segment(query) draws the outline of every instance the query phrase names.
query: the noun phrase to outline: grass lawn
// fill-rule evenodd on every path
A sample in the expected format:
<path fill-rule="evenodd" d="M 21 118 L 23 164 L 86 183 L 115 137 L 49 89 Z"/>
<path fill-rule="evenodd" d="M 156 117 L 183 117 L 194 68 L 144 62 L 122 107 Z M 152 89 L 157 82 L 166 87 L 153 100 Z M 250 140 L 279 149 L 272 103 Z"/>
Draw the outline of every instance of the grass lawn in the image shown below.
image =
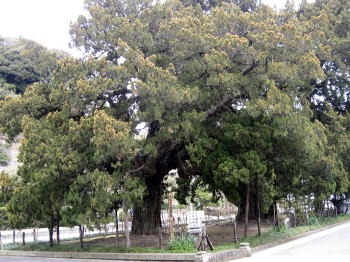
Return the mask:
<path fill-rule="evenodd" d="M 68 244 L 63 242 L 61 245 L 54 245 L 51 249 L 48 243 L 28 244 L 24 246 L 18 245 L 8 245 L 4 248 L 8 250 L 29 251 L 39 251 L 62 252 L 85 252 L 108 253 L 185 253 L 181 250 L 175 250 L 161 249 L 163 250 L 152 248 L 131 248 L 127 249 L 121 247 L 119 248 L 111 246 L 91 245 L 87 243 L 82 249 L 78 245 Z M 197 252 L 194 248 L 192 252 Z"/>

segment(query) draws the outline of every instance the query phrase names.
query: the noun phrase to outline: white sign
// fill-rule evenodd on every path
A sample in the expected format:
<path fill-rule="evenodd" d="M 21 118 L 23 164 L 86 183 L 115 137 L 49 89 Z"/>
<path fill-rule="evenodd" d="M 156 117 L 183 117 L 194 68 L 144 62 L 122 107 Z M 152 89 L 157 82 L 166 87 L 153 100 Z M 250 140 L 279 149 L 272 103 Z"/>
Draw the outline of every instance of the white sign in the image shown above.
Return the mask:
<path fill-rule="evenodd" d="M 188 232 L 191 233 L 200 233 L 202 230 L 202 222 L 204 219 L 205 218 L 204 211 L 188 211 L 187 214 L 187 222 Z"/>

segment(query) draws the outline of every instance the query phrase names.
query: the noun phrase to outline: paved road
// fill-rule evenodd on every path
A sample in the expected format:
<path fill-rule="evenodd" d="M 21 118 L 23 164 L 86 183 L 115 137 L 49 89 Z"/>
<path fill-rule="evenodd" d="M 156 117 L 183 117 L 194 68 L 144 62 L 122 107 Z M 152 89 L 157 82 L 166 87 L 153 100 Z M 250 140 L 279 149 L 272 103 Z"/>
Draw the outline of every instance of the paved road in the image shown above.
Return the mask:
<path fill-rule="evenodd" d="M 350 261 L 350 222 L 347 223 L 300 239 L 295 240 L 285 244 L 256 253 L 251 257 L 238 260 L 234 260 L 237 262 L 259 262 L 263 261 L 274 262 L 289 262 L 318 261 L 316 262 L 325 261 L 334 261 L 342 259 L 338 261 Z"/>

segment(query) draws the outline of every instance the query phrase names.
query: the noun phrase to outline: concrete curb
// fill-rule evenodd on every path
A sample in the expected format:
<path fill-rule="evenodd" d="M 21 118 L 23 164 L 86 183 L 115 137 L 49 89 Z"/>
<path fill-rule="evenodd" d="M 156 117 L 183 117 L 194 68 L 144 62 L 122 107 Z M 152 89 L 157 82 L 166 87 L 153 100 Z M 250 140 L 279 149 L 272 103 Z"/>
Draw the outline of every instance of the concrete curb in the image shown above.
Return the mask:
<path fill-rule="evenodd" d="M 125 261 L 169 261 L 167 262 L 178 261 L 176 262 L 183 261 L 185 262 L 190 261 L 195 261 L 196 254 L 188 254 L 180 253 L 176 254 L 172 253 L 161 253 L 157 254 L 149 253 L 108 253 L 70 252 L 63 252 L 29 251 L 9 251 L 0 251 L 0 256 L 30 257 L 56 258 L 84 259 L 110 260 Z"/>
<path fill-rule="evenodd" d="M 29 251 L 0 251 L 0 256 L 27 257 L 56 258 L 81 259 L 111 260 L 116 261 L 124 261 L 143 262 L 150 261 L 185 262 L 220 262 L 232 260 L 241 258 L 246 257 L 251 255 L 244 247 L 239 249 L 235 249 L 217 252 L 215 253 L 200 252 L 196 254 L 194 253 L 189 254 L 177 253 L 134 253 L 92 253 L 70 252 L 63 252 Z"/>
<path fill-rule="evenodd" d="M 212 253 L 201 261 L 205 262 L 218 262 L 234 260 L 242 258 L 251 256 L 251 254 L 247 249 L 243 248 L 238 248 L 240 249 L 235 249 L 222 251 L 214 253 Z"/>

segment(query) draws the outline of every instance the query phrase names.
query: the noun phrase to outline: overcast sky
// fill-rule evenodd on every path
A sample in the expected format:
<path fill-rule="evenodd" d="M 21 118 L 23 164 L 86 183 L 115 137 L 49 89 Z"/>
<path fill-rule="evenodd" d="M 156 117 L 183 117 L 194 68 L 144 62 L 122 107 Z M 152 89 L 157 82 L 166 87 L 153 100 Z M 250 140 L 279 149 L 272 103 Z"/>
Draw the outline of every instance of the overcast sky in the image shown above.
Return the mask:
<path fill-rule="evenodd" d="M 69 52 L 74 55 L 79 55 L 76 51 L 69 49 L 68 44 L 70 40 L 69 32 L 69 25 L 70 21 L 75 21 L 78 15 L 83 13 L 83 6 L 84 0 L 0 0 L 0 36 L 7 37 L 17 37 L 21 36 L 35 41 L 49 48 L 61 49 Z M 285 5 L 285 0 L 263 0 L 264 3 L 281 8 Z M 296 7 L 298 6 L 301 0 L 295 0 Z"/>

